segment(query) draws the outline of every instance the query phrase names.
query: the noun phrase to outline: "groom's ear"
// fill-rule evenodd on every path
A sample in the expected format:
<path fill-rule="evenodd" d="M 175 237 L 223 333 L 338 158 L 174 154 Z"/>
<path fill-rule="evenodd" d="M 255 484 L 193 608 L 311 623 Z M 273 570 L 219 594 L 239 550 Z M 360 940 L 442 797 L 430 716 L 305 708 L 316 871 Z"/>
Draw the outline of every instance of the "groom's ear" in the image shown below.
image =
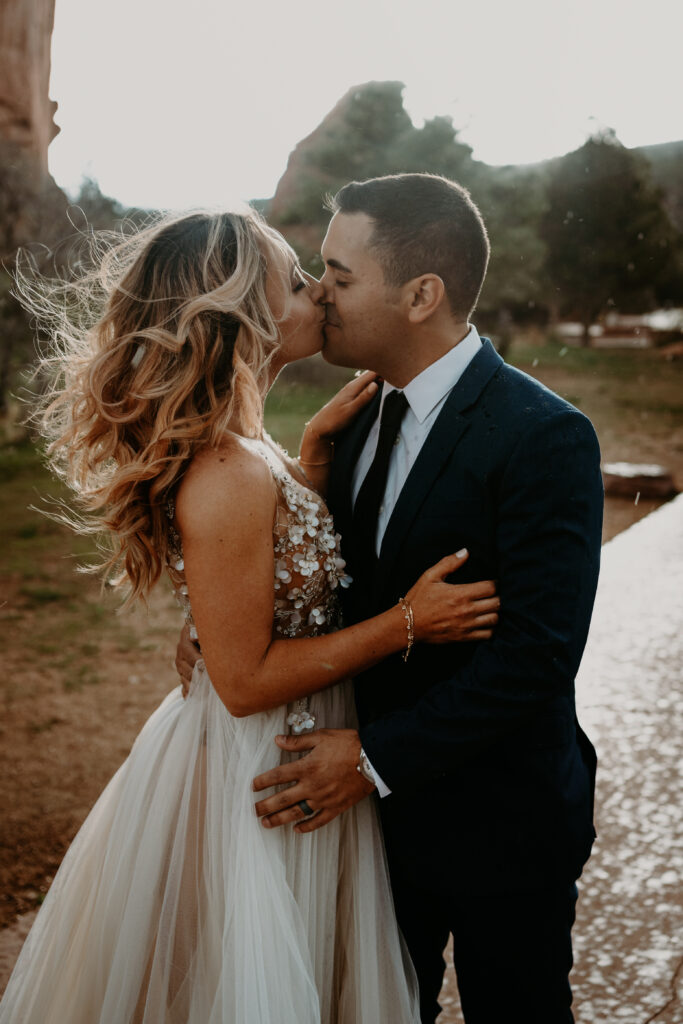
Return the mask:
<path fill-rule="evenodd" d="M 403 286 L 403 298 L 407 315 L 410 322 L 414 324 L 419 324 L 433 315 L 447 299 L 443 280 L 436 274 L 425 274 L 411 280 Z"/>

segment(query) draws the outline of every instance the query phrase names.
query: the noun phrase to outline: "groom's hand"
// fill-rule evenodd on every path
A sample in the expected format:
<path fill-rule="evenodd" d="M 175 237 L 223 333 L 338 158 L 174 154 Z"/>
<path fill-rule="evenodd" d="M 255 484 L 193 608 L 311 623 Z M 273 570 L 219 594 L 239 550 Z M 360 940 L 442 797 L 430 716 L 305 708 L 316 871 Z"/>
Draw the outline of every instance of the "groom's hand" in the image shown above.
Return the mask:
<path fill-rule="evenodd" d="M 335 730 L 323 729 L 304 736 L 280 736 L 275 739 L 281 749 L 296 753 L 309 751 L 308 755 L 288 764 L 280 766 L 259 776 L 254 780 L 253 787 L 256 792 L 283 785 L 290 787 L 256 803 L 255 807 L 264 827 L 270 828 L 296 822 L 295 830 L 302 833 L 311 832 L 325 825 L 371 792 L 375 788 L 357 770 L 361 749 L 360 737 L 355 730 Z M 304 800 L 315 814 L 308 819 L 305 812 L 299 805 Z"/>

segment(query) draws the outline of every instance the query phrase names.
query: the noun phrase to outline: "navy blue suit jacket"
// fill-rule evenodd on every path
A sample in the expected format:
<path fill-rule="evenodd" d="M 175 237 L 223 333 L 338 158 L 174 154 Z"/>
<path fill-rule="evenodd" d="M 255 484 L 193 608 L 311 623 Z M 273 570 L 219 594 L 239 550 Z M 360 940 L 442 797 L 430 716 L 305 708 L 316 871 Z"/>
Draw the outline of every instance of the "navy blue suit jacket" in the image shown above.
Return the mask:
<path fill-rule="evenodd" d="M 603 500 L 599 447 L 588 418 L 531 378 L 504 363 L 487 340 L 444 404 L 401 492 L 384 537 L 378 563 L 372 567 L 356 556 L 351 528 L 351 481 L 353 468 L 379 407 L 377 397 L 338 441 L 328 495 L 353 583 L 345 598 L 347 625 L 391 607 L 430 565 L 465 546 L 471 557 L 450 583 L 496 579 L 502 604 L 499 624 L 489 642 L 415 646 L 406 664 L 398 654 L 355 678 L 361 741 L 372 763 L 393 792 L 380 802 L 387 851 L 394 873 L 419 875 L 424 884 L 468 889 L 473 883 L 506 890 L 577 878 L 591 849 L 595 752 L 575 720 L 574 679 L 585 645 L 598 577 Z"/>

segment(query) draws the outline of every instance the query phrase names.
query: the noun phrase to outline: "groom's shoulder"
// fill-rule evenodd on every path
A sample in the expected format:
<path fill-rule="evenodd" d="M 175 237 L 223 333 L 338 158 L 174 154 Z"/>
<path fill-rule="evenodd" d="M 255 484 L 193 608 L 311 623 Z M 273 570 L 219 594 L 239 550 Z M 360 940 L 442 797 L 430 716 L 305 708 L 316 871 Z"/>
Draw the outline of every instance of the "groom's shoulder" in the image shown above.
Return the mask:
<path fill-rule="evenodd" d="M 552 420 L 559 416 L 589 423 L 588 418 L 575 406 L 535 378 L 514 366 L 503 362 L 494 376 L 487 391 L 487 399 L 497 407 L 498 413 L 520 422 Z"/>

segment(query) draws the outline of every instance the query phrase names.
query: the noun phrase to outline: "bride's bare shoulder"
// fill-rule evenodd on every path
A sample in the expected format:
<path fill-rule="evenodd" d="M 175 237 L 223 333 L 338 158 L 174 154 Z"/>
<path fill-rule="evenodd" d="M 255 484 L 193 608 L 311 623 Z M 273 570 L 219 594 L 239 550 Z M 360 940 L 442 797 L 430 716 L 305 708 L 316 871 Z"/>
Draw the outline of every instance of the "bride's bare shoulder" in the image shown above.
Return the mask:
<path fill-rule="evenodd" d="M 250 521 L 254 525 L 261 521 L 272 523 L 276 502 L 276 494 L 271 471 L 265 459 L 253 444 L 238 437 L 230 437 L 218 448 L 204 449 L 195 456 L 186 471 L 176 496 L 176 518 L 183 534 L 199 529 L 204 535 L 214 527 L 219 529 L 227 524 L 236 527 L 242 522 Z"/>

